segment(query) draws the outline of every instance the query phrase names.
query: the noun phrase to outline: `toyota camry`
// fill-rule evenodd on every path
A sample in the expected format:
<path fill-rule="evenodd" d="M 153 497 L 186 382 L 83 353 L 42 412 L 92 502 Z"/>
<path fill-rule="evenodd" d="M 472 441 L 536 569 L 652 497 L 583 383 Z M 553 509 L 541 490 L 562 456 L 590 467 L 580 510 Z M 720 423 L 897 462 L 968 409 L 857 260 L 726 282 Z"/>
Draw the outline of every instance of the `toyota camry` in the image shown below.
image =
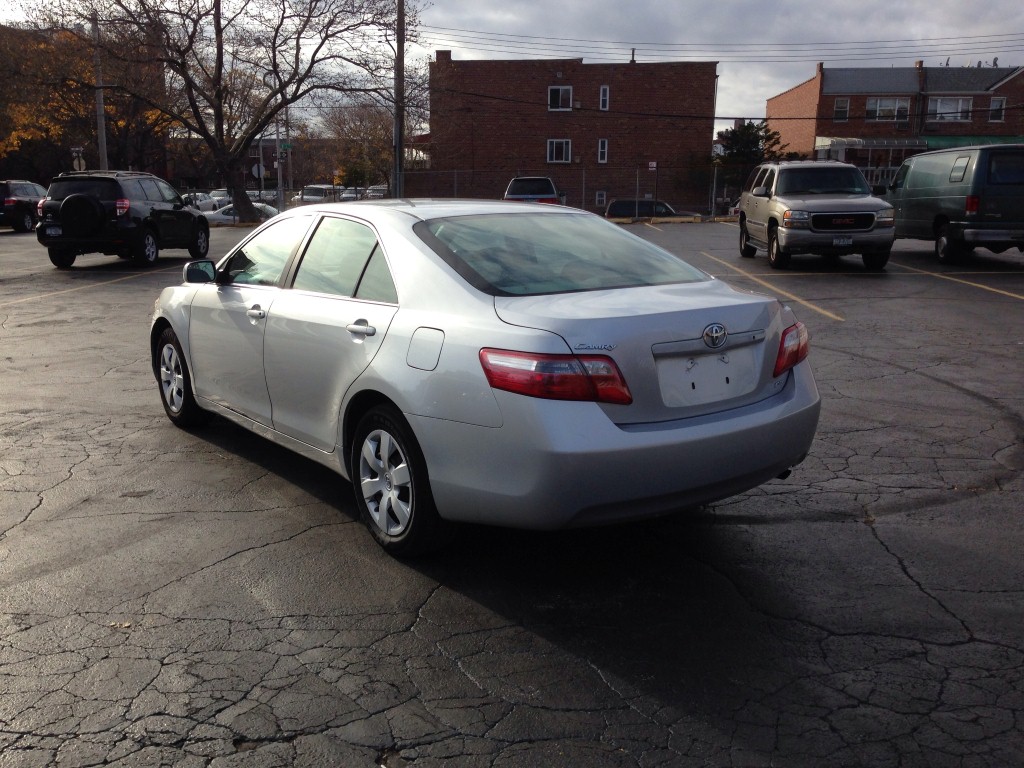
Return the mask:
<path fill-rule="evenodd" d="M 333 469 L 353 486 L 358 509 L 374 537 L 387 551 L 402 557 L 438 547 L 458 521 L 547 530 L 659 516 L 735 495 L 788 472 L 807 455 L 818 423 L 820 401 L 808 362 L 809 333 L 788 307 L 771 297 L 735 289 L 601 217 L 571 208 L 502 202 L 438 200 L 380 201 L 304 206 L 277 216 L 252 232 L 220 261 L 198 260 L 184 266 L 184 284 L 164 289 L 156 303 L 151 330 L 152 365 L 166 415 L 181 428 L 197 425 L 213 412 Z"/>

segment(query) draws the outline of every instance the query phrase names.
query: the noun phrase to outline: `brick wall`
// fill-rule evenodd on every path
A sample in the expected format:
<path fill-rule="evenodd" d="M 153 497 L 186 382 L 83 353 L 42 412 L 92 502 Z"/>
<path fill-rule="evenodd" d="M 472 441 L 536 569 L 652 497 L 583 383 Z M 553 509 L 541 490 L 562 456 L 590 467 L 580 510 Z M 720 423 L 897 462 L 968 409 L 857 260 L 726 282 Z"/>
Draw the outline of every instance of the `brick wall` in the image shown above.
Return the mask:
<path fill-rule="evenodd" d="M 779 133 L 781 142 L 785 147 L 784 151 L 799 153 L 813 159 L 818 118 L 827 107 L 821 102 L 821 73 L 820 68 L 815 77 L 785 92 L 767 100 L 766 111 L 766 121 L 770 130 Z M 831 118 L 832 104 L 827 105 L 828 117 Z"/>

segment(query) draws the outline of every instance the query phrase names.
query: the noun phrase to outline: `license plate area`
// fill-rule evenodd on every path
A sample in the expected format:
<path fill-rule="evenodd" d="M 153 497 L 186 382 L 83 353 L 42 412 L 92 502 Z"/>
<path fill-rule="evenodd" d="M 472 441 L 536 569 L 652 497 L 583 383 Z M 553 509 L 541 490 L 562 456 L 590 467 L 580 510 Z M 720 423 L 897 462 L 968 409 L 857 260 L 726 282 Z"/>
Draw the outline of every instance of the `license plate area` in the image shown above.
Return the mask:
<path fill-rule="evenodd" d="M 663 402 L 669 407 L 693 406 L 728 400 L 749 394 L 756 388 L 758 380 L 758 345 L 749 345 L 716 353 L 671 356 L 658 358 L 657 363 L 659 382 Z"/>
<path fill-rule="evenodd" d="M 62 235 L 62 228 L 59 226 L 49 225 L 44 227 L 44 232 L 46 236 L 56 237 Z"/>
<path fill-rule="evenodd" d="M 835 236 L 833 239 L 833 247 L 847 247 L 853 245 L 853 236 Z"/>

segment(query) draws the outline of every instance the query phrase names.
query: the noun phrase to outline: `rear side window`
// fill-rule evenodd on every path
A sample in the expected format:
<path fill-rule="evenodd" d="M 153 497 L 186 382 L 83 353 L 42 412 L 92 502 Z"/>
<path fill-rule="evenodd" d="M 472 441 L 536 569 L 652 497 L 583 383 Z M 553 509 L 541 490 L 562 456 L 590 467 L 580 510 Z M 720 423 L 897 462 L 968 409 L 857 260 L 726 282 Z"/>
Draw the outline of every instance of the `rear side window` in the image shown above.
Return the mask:
<path fill-rule="evenodd" d="M 553 183 L 548 179 L 544 178 L 523 178 L 513 180 L 510 184 L 506 194 L 513 195 L 532 195 L 543 196 L 555 194 Z"/>
<path fill-rule="evenodd" d="M 949 181 L 952 183 L 959 183 L 963 182 L 970 159 L 970 156 L 961 156 L 955 160 L 950 174 Z"/>
<path fill-rule="evenodd" d="M 377 245 L 377 240 L 373 231 L 365 225 L 345 219 L 325 217 L 310 240 L 292 286 L 296 289 L 347 297 L 353 296 L 357 285 L 372 252 Z"/>
<path fill-rule="evenodd" d="M 991 153 L 989 157 L 989 183 L 1000 185 L 1024 185 L 1024 152 L 1016 151 L 1000 151 Z"/>

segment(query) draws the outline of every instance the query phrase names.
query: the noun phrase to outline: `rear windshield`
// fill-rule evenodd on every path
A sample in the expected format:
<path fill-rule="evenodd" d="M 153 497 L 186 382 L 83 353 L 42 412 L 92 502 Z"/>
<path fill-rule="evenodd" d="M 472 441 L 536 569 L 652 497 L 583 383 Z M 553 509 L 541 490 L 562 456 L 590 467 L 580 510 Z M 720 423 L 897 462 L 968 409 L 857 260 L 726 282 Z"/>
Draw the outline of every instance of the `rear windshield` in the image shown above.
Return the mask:
<path fill-rule="evenodd" d="M 776 195 L 823 194 L 870 194 L 871 190 L 860 170 L 856 168 L 824 167 L 820 168 L 806 168 L 780 169 Z"/>
<path fill-rule="evenodd" d="M 112 179 L 65 179 L 52 181 L 47 194 L 52 200 L 62 200 L 72 194 L 82 193 L 94 196 L 102 200 L 115 200 L 121 197 L 119 183 Z"/>
<path fill-rule="evenodd" d="M 491 295 L 522 296 L 705 281 L 712 278 L 673 255 L 599 217 L 589 214 L 567 212 L 546 214 L 486 214 L 438 219 L 422 222 L 415 227 L 417 235 L 474 287 Z"/>
<path fill-rule="evenodd" d="M 989 180 L 990 184 L 1024 185 L 1024 152 L 1014 151 L 1000 151 L 991 153 L 989 157 Z"/>
<path fill-rule="evenodd" d="M 534 195 L 539 196 L 556 194 L 552 183 L 548 178 L 523 178 L 519 179 L 514 179 L 510 184 L 506 194 L 511 195 Z"/>

